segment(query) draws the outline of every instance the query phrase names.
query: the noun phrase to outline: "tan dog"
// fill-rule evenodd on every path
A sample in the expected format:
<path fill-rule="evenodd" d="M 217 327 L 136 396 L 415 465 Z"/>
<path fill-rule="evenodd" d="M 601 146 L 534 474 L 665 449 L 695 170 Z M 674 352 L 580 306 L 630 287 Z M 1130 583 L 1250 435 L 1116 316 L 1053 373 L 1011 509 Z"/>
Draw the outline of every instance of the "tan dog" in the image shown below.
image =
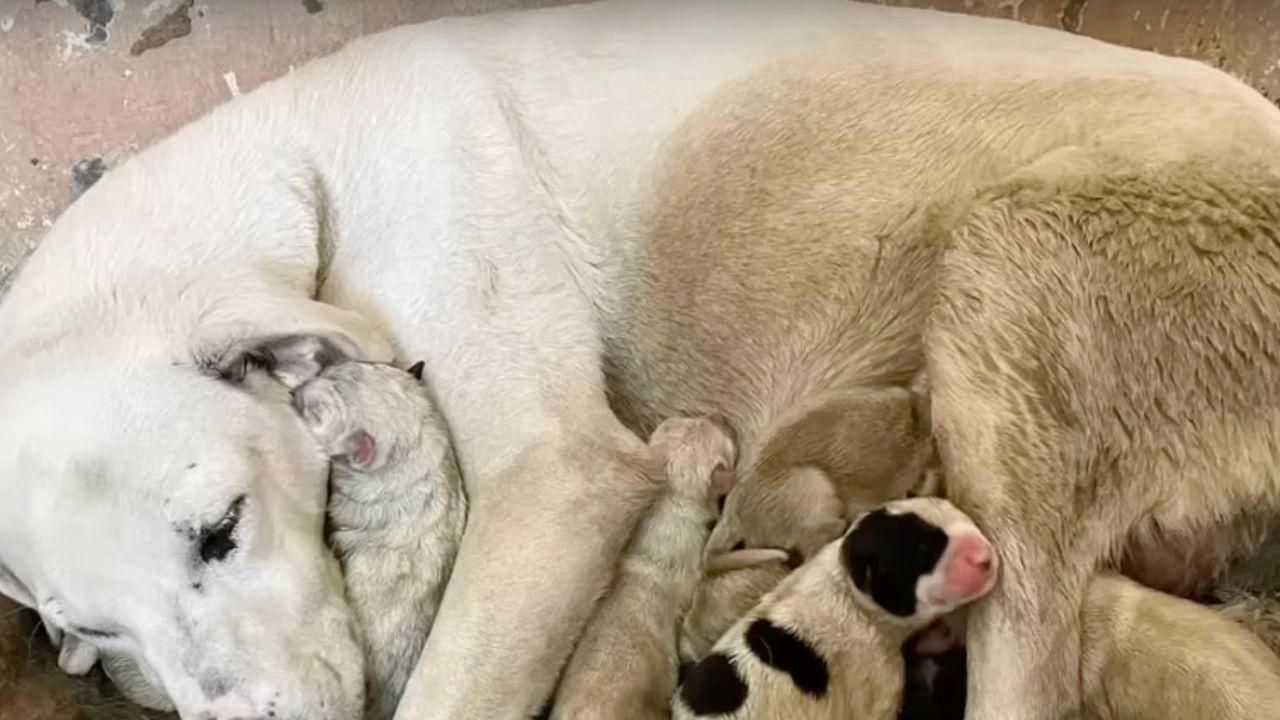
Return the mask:
<path fill-rule="evenodd" d="M 920 498 L 893 502 L 857 518 L 843 539 L 830 544 L 785 581 L 717 642 L 714 651 L 690 670 L 673 705 L 675 718 L 719 717 L 766 720 L 836 718 L 895 719 L 901 704 L 903 683 L 901 647 L 911 635 L 989 591 L 996 579 L 995 551 L 969 519 L 944 499 Z"/>
<path fill-rule="evenodd" d="M 663 466 L 670 486 L 665 496 L 636 528 L 623 555 L 616 580 L 593 615 L 561 679 L 550 717 L 554 720 L 610 720 L 666 718 L 677 677 L 676 629 L 687 610 L 703 571 L 703 555 L 710 524 L 715 521 L 719 502 L 732 488 L 736 449 L 724 425 L 707 419 L 670 419 L 659 426 L 648 442 Z"/>

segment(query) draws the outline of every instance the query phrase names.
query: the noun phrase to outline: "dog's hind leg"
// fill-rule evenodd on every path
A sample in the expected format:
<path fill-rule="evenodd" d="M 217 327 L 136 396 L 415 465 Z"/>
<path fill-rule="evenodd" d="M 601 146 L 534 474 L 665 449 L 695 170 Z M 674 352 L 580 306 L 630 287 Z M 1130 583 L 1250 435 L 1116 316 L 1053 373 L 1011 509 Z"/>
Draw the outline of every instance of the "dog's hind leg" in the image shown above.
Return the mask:
<path fill-rule="evenodd" d="M 974 606 L 969 627 L 969 717 L 978 720 L 1052 720 L 1074 714 L 1080 703 L 1080 613 L 1088 579 L 1095 567 L 1114 558 L 1131 532 L 1146 526 L 1176 531 L 1215 526 L 1246 510 L 1276 505 L 1280 424 L 1280 187 L 1273 172 L 1233 161 L 1229 166 L 1193 162 L 1141 171 L 1099 162 L 1099 172 L 1069 177 L 1035 170 L 982 198 L 951 237 L 926 338 L 935 427 L 950 497 L 974 517 L 1000 553 L 1004 571 L 993 595 Z"/>

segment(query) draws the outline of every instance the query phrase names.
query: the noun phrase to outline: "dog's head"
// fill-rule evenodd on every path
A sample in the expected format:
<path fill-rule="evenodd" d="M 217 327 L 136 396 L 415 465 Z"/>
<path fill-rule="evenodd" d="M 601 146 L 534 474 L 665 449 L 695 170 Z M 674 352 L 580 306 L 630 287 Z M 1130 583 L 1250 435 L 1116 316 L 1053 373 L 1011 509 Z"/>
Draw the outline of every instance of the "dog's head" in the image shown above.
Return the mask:
<path fill-rule="evenodd" d="M 922 628 L 934 620 L 983 596 L 991 590 L 996 580 L 996 555 L 994 549 L 968 516 L 946 500 L 922 497 L 890 502 L 856 518 L 840 544 L 841 561 L 861 605 L 893 623 Z"/>
<path fill-rule="evenodd" d="M 328 464 L 291 406 L 290 388 L 346 357 L 388 361 L 389 351 L 338 330 L 267 337 L 205 338 L 176 354 L 171 345 L 109 336 L 60 344 L 58 353 L 3 361 L 13 380 L 0 392 L 0 591 L 38 609 L 47 622 L 114 657 L 127 657 L 172 700 L 183 717 L 204 719 L 271 718 L 302 720 L 350 720 L 359 717 L 363 702 L 362 654 L 336 562 L 322 540 Z"/>

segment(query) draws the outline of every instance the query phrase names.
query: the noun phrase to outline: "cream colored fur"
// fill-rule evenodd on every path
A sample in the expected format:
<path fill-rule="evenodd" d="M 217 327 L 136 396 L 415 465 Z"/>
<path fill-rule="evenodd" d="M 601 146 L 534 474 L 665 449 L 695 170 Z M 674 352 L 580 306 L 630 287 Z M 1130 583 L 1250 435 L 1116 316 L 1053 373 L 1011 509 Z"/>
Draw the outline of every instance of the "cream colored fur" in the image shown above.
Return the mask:
<path fill-rule="evenodd" d="M 1280 719 L 1280 658 L 1250 632 L 1203 606 L 1148 589 L 1119 576 L 1104 573 L 1089 583 L 1082 620 L 1082 686 L 1088 716 L 1097 720 L 1272 720 Z"/>
<path fill-rule="evenodd" d="M 693 662 L 705 656 L 721 636 L 791 572 L 785 553 L 779 558 L 752 561 L 748 566 L 741 566 L 719 572 L 709 571 L 699 585 L 688 613 L 682 622 L 680 636 L 680 657 L 683 662 Z"/>
<path fill-rule="evenodd" d="M 694 590 L 702 576 L 704 548 L 711 523 L 717 518 L 717 497 L 730 488 L 714 486 L 713 475 L 729 476 L 736 461 L 736 449 L 727 433 L 710 420 L 671 419 L 658 426 L 649 442 L 670 486 L 647 517 L 640 521 L 623 554 L 616 579 L 592 616 L 562 676 L 555 697 L 551 720 L 660 720 L 667 717 L 677 674 L 677 628 L 692 602 Z"/>
<path fill-rule="evenodd" d="M 59 219 L 0 305 L 0 581 L 5 592 L 69 629 L 92 622 L 121 630 L 113 647 L 155 670 L 181 711 L 222 720 L 267 712 L 325 720 L 349 720 L 361 705 L 362 667 L 336 564 L 322 545 L 323 462 L 290 412 L 280 369 L 222 385 L 213 375 L 285 334 L 303 334 L 333 351 L 282 363 L 310 369 L 339 357 L 424 359 L 454 436 L 473 511 L 451 583 L 399 715 L 408 720 L 524 719 L 544 701 L 634 526 L 661 489 L 644 471 L 642 435 L 666 417 L 721 411 L 738 430 L 746 469 L 793 412 L 860 389 L 906 387 L 928 361 L 948 489 L 1007 554 L 1003 582 L 976 611 L 970 634 L 974 720 L 1045 720 L 1077 704 L 1078 613 L 1088 571 L 1148 509 L 1166 526 L 1213 520 L 1269 502 L 1273 409 L 1269 256 L 1271 175 L 1280 164 L 1280 111 L 1242 83 L 1209 67 L 1020 24 L 833 0 L 621 0 L 568 8 L 430 23 L 373 36 L 234 101 L 111 171 Z M 192 568 L 192 544 L 174 529 L 216 518 L 239 493 L 257 510 L 232 565 Z M 823 464 L 849 465 L 837 446 Z"/>

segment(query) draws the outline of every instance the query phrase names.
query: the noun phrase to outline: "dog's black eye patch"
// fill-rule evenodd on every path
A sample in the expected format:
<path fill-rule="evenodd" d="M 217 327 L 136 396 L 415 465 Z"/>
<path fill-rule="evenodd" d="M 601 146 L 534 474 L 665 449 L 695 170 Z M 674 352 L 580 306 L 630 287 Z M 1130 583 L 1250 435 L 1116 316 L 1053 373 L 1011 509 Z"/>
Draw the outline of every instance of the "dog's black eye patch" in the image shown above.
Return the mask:
<path fill-rule="evenodd" d="M 215 524 L 201 528 L 198 537 L 198 549 L 201 560 L 206 563 L 224 560 L 237 548 L 235 533 L 240 519 L 245 499 L 244 494 L 235 498 L 222 518 Z"/>
<path fill-rule="evenodd" d="M 746 631 L 745 639 L 749 649 L 763 663 L 790 676 L 799 690 L 815 698 L 821 698 L 826 694 L 829 683 L 829 669 L 825 661 L 812 646 L 786 629 L 779 627 L 762 618 L 753 622 Z"/>
<path fill-rule="evenodd" d="M 687 674 L 685 681 L 680 690 L 680 696 L 684 703 L 695 716 L 725 715 L 738 711 L 747 700 L 748 688 L 728 657 L 722 653 L 713 653 L 697 663 Z"/>
<path fill-rule="evenodd" d="M 897 616 L 908 617 L 916 612 L 916 590 L 919 579 L 933 571 L 947 547 L 948 537 L 943 530 L 912 513 L 894 514 L 878 509 L 862 517 L 842 541 L 841 556 L 845 569 L 857 589 L 867 595 L 886 611 Z"/>

